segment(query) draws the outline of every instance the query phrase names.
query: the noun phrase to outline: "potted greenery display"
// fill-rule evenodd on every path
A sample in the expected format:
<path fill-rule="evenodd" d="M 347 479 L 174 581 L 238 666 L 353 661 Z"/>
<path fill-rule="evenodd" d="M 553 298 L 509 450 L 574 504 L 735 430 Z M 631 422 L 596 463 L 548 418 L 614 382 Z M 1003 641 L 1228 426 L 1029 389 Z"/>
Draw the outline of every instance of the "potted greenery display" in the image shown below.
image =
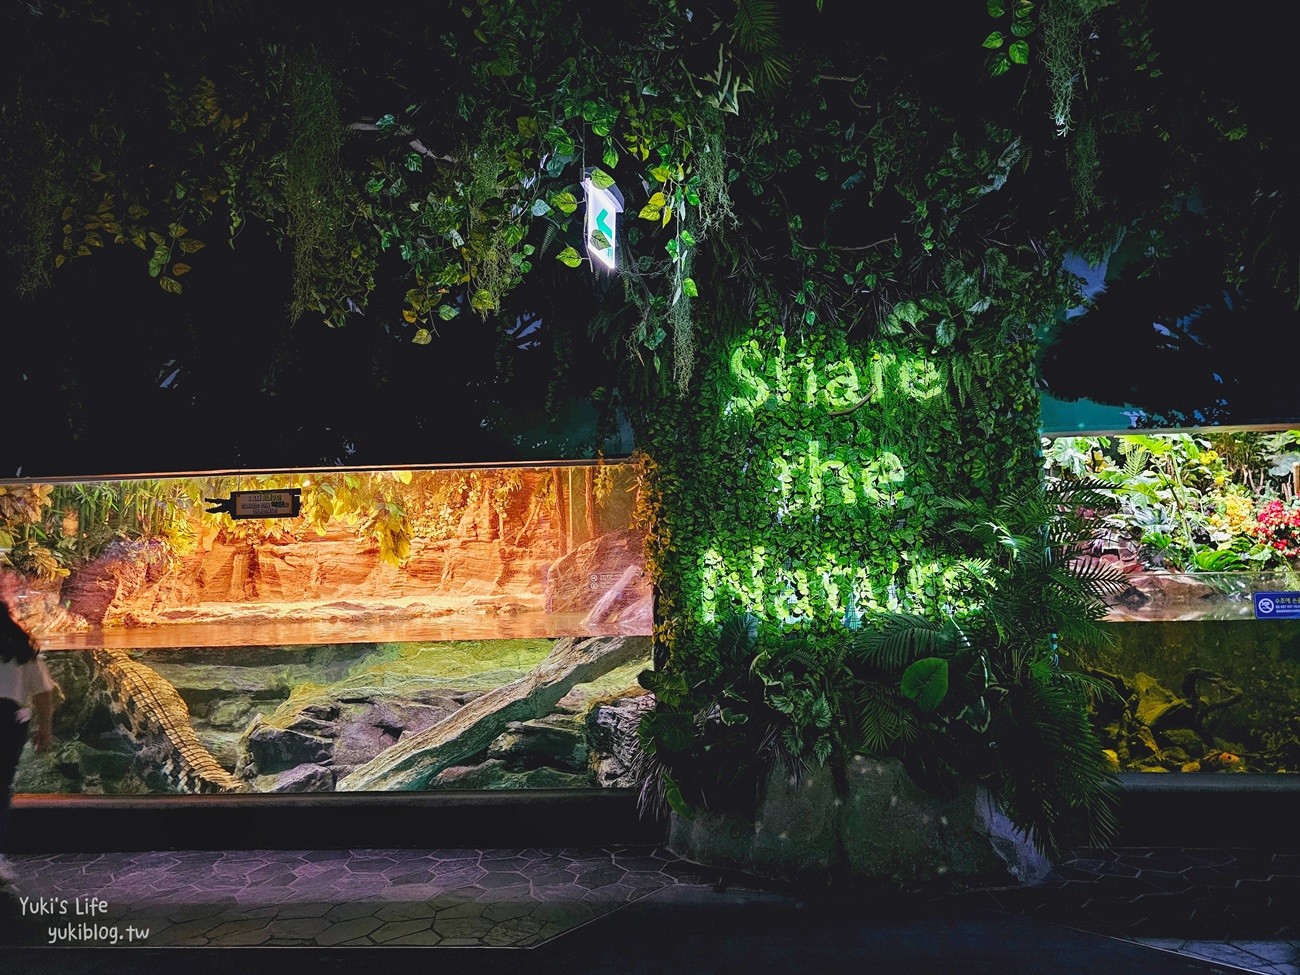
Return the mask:
<path fill-rule="evenodd" d="M 1098 624 L 1105 611 L 1104 596 L 1122 583 L 1122 572 L 1086 554 L 1111 499 L 1090 484 L 1029 488 L 990 503 L 937 501 L 951 516 L 945 538 L 968 556 L 969 600 L 938 618 L 896 612 L 849 620 L 833 653 L 815 651 L 795 627 L 773 636 L 749 613 L 722 622 L 714 651 L 679 669 L 645 672 L 641 683 L 656 694 L 657 709 L 641 723 L 643 806 L 668 808 L 673 848 L 693 859 L 784 877 L 869 878 L 918 883 L 941 879 L 971 882 L 1033 881 L 1045 875 L 1049 860 L 1075 845 L 1106 843 L 1115 833 L 1115 777 L 1088 718 L 1088 696 L 1107 693 L 1105 685 L 1068 665 L 1069 658 L 1107 639 Z"/>

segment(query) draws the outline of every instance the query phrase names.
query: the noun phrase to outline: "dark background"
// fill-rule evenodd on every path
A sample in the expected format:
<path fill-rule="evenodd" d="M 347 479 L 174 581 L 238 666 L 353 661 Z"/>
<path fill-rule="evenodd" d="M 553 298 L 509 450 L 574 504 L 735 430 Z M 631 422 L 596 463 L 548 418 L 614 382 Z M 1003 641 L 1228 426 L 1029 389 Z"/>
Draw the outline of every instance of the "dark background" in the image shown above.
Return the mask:
<path fill-rule="evenodd" d="M 625 455 L 634 447 L 630 429 L 618 410 L 618 344 L 584 339 L 607 283 L 542 260 L 498 320 L 485 322 L 469 311 L 443 326 L 431 345 L 414 346 L 400 316 L 402 287 L 397 266 L 380 269 L 379 288 L 368 311 L 337 330 L 307 315 L 289 324 L 291 261 L 266 231 L 250 224 L 231 249 L 222 226 L 192 228 L 207 243 L 179 297 L 165 293 L 147 276 L 135 248 L 115 246 L 58 270 L 52 289 L 25 300 L 16 297 L 11 263 L 0 261 L 0 385 L 7 410 L 0 432 L 0 478 L 331 466 L 387 466 L 583 458 Z M 1203 186 L 1200 212 L 1189 208 L 1156 255 L 1148 254 L 1146 238 L 1134 232 L 1111 261 L 1092 308 L 1043 328 L 1042 390 L 1064 407 L 1102 404 L 1137 428 L 1300 423 L 1295 347 L 1300 319 L 1291 297 L 1258 281 L 1245 293 L 1224 284 L 1215 222 L 1227 210 L 1277 222 L 1277 234 L 1295 234 L 1293 219 L 1270 191 L 1291 188 L 1300 163 L 1291 133 L 1291 33 L 1252 14 L 1206 20 L 1181 5 L 1154 2 L 1154 39 L 1167 91 L 1186 91 L 1187 125 L 1196 124 L 1204 105 L 1190 94 L 1208 90 L 1250 127 L 1253 152 L 1226 143 L 1197 157 L 1194 170 L 1177 174 Z M 908 7 L 873 12 L 871 39 L 892 55 L 909 51 L 925 96 L 978 111 L 992 90 L 1014 101 L 1014 82 L 996 88 L 982 77 L 979 37 L 990 25 L 981 5 L 950 15 Z M 192 28 L 192 14 L 158 3 L 137 54 L 105 47 L 65 66 L 77 85 L 120 79 L 124 70 L 148 74 L 173 55 L 161 39 L 216 59 L 223 44 L 245 40 L 254 7 L 233 2 L 210 35 Z M 1138 150 L 1102 157 L 1101 196 L 1121 207 L 1150 208 L 1168 191 L 1172 149 L 1155 139 Z M 389 15 L 372 11 L 367 29 L 354 6 L 324 3 L 305 19 L 280 10 L 256 14 L 268 29 L 299 37 L 305 31 L 341 50 Z M 785 14 L 790 31 L 862 37 L 861 11 L 827 0 L 824 16 Z M 0 24 L 33 24 L 20 4 Z M 349 113 L 367 100 L 365 90 L 352 90 Z M 12 85 L 18 69 L 10 63 L 0 79 Z M 612 7 L 605 24 L 622 22 Z"/>
<path fill-rule="evenodd" d="M 583 458 L 626 454 L 632 447 L 626 424 L 601 429 L 602 392 L 615 386 L 614 365 L 596 346 L 568 347 L 562 370 L 549 337 L 561 316 L 590 316 L 596 298 L 588 274 L 550 281 L 547 271 L 516 297 L 520 315 L 505 324 L 521 336 L 514 340 L 470 311 L 447 323 L 429 346 L 411 344 L 412 328 L 399 328 L 401 287 L 379 297 L 365 315 L 337 329 L 307 315 L 289 325 L 291 258 L 277 250 L 269 234 L 250 228 L 231 249 L 214 233 L 179 297 L 164 292 L 145 273 L 135 248 L 116 246 L 60 269 L 55 287 L 26 301 L 4 286 L 5 343 L 0 375 L 8 410 L 0 440 L 0 478 L 329 466 L 387 466 Z"/>

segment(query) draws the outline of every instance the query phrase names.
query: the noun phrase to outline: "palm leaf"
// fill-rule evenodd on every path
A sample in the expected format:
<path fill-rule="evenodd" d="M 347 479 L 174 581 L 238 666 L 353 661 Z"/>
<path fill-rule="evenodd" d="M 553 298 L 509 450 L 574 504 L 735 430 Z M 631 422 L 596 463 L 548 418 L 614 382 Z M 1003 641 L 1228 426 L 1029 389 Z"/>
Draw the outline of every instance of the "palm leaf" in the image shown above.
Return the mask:
<path fill-rule="evenodd" d="M 857 711 L 856 719 L 857 740 L 849 750 L 882 756 L 897 741 L 909 742 L 916 738 L 918 728 L 912 710 L 896 691 L 882 684 L 871 682 L 856 682 L 850 698 Z"/>
<path fill-rule="evenodd" d="M 887 670 L 899 670 L 922 656 L 951 657 L 966 645 L 965 635 L 952 619 L 937 622 L 917 615 L 898 613 L 885 613 L 872 617 L 870 625 L 856 631 L 849 637 L 854 655 L 865 663 L 877 665 Z"/>
<path fill-rule="evenodd" d="M 1106 846 L 1117 834 L 1117 779 L 1105 757 L 1081 695 L 1079 681 L 1054 679 L 1049 682 L 1030 680 L 1015 688 L 999 721 L 999 777 L 995 792 L 1000 805 L 1032 843 L 1054 858 L 1076 845 Z"/>
<path fill-rule="evenodd" d="M 782 83 L 789 74 L 789 62 L 779 54 L 782 44 L 779 17 L 779 5 L 773 0 L 738 0 L 732 27 L 732 42 L 736 52 L 744 58 L 752 80 L 758 88 L 770 89 Z"/>

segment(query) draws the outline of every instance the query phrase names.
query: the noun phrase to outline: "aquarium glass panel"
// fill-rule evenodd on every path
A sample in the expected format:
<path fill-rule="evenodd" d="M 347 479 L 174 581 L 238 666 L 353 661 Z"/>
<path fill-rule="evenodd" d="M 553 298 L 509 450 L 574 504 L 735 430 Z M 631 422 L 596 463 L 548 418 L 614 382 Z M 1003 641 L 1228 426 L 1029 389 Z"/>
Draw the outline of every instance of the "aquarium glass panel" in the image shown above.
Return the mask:
<path fill-rule="evenodd" d="M 1300 620 L 1249 622 L 1207 619 L 1192 621 L 1162 621 L 1133 624 L 1106 624 L 1114 643 L 1079 666 L 1098 677 L 1112 692 L 1103 696 L 1094 710 L 1095 725 L 1118 770 L 1128 772 L 1220 774 L 1231 773 L 1294 773 L 1300 768 Z"/>
<path fill-rule="evenodd" d="M 41 647 L 61 690 L 54 747 L 43 755 L 25 751 L 16 784 L 19 792 L 100 794 L 428 790 L 629 786 L 635 719 L 648 700 L 636 680 L 651 658 L 652 601 L 638 512 L 638 477 L 632 463 L 223 475 L 0 485 L 0 596 Z M 298 504 L 296 517 L 235 517 L 250 510 L 286 492 Z"/>
<path fill-rule="evenodd" d="M 1129 585 L 1112 596 L 1109 619 L 1115 621 L 1215 619 L 1254 619 L 1254 592 L 1300 591 L 1300 430 L 1271 430 L 1044 438 L 1045 473 L 1049 484 L 1091 483 L 1103 487 L 1114 503 L 1104 515 L 1104 529 L 1086 555 L 1124 570 Z"/>
<path fill-rule="evenodd" d="M 1127 772 L 1280 773 L 1300 770 L 1300 613 L 1286 607 L 1300 600 L 1300 432 L 1290 429 L 1045 438 L 1046 478 L 1053 483 L 1088 481 L 1104 485 L 1114 501 L 1101 534 L 1081 557 L 1121 567 L 1126 584 L 1109 597 L 1103 645 L 1078 649 L 1071 664 L 1094 675 L 1108 691 L 1094 707 L 1094 720 L 1117 770 Z"/>

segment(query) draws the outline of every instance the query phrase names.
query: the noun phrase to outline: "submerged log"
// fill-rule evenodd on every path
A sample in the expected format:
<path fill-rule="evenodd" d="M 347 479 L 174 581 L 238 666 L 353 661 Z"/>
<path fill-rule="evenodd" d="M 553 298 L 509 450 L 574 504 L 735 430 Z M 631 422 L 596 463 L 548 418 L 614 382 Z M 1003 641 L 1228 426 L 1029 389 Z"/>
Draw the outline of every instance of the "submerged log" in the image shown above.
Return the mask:
<path fill-rule="evenodd" d="M 437 724 L 399 741 L 337 782 L 336 791 L 422 790 L 441 772 L 484 750 L 513 722 L 539 718 L 551 713 L 573 686 L 592 681 L 617 668 L 650 655 L 650 641 L 644 637 L 562 638 L 540 664 L 525 676 L 475 698 Z"/>

